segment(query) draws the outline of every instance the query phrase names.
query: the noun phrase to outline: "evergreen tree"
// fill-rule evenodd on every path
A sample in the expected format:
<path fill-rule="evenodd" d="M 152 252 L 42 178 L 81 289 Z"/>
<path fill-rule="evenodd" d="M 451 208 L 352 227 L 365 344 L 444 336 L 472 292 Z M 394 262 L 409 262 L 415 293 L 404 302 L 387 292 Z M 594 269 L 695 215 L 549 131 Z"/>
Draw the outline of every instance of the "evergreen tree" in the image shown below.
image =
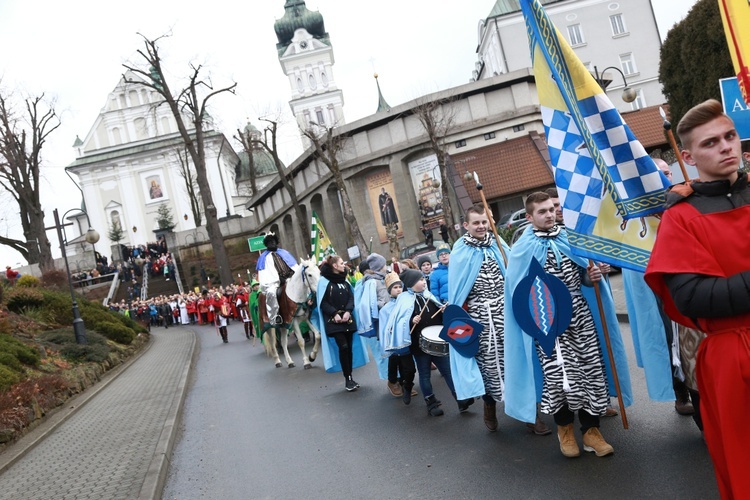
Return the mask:
<path fill-rule="evenodd" d="M 679 121 L 690 108 L 710 98 L 721 100 L 721 95 L 718 79 L 735 76 L 721 20 L 718 4 L 715 0 L 699 0 L 682 21 L 674 25 L 667 35 L 661 49 L 660 60 L 659 79 L 663 86 L 663 92 L 670 106 L 671 121 L 675 128 Z"/>
<path fill-rule="evenodd" d="M 160 229 L 171 229 L 175 226 L 173 219 L 170 207 L 164 203 L 158 206 L 157 215 L 157 222 Z"/>

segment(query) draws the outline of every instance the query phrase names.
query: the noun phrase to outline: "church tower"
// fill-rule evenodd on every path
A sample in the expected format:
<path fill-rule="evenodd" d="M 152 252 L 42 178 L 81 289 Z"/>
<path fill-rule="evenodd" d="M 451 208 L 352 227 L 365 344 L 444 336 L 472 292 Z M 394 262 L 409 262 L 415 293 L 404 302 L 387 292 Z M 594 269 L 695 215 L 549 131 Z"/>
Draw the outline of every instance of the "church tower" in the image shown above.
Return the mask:
<path fill-rule="evenodd" d="M 343 111 L 343 92 L 337 88 L 333 75 L 334 54 L 327 31 L 326 33 L 322 14 L 308 10 L 304 0 L 286 0 L 284 16 L 275 22 L 274 27 L 278 39 L 277 48 L 280 63 L 284 72 L 289 79 L 292 93 L 290 107 L 301 130 L 307 130 L 313 122 L 325 127 L 341 126 L 345 123 Z M 309 147 L 309 142 L 303 135 L 303 143 Z"/>

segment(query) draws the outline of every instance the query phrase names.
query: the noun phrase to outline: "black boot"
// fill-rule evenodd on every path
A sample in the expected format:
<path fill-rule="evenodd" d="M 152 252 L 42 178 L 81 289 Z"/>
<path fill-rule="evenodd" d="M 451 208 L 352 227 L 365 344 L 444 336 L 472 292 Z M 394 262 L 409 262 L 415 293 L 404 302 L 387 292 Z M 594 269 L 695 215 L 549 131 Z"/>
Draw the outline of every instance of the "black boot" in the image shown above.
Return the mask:
<path fill-rule="evenodd" d="M 424 399 L 427 405 L 427 411 L 429 416 L 441 416 L 444 414 L 443 410 L 439 407 L 441 403 L 433 394 L 428 397 Z"/>
<path fill-rule="evenodd" d="M 460 413 L 463 413 L 468 411 L 470 406 L 474 403 L 475 399 L 473 397 L 466 399 L 457 401 L 458 407 Z"/>
<path fill-rule="evenodd" d="M 404 404 L 409 405 L 411 401 L 411 397 L 412 388 L 414 384 L 412 383 L 404 383 L 403 386 L 403 393 L 402 397 Z"/>

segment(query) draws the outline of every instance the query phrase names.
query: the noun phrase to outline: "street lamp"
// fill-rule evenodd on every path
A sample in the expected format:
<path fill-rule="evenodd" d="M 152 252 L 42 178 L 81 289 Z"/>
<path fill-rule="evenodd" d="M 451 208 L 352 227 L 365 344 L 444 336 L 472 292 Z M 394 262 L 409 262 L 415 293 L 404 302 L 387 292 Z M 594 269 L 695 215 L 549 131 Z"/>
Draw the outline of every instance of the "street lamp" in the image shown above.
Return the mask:
<path fill-rule="evenodd" d="M 64 227 L 73 223 L 61 224 L 57 208 L 53 211 L 55 223 L 54 227 L 57 231 L 62 256 L 66 266 L 66 271 L 72 300 L 73 328 L 77 344 L 87 344 L 85 326 L 80 314 L 72 282 L 69 265 L 66 252 L 67 238 L 64 234 Z M 93 246 L 100 238 L 99 233 L 91 227 L 90 220 L 87 213 L 80 209 L 74 208 L 63 214 L 63 220 L 68 213 L 75 211 L 79 211 L 86 216 L 89 227 L 84 237 L 85 240 Z"/>
<path fill-rule="evenodd" d="M 595 79 L 602 89 L 606 91 L 606 88 L 612 80 L 607 80 L 604 78 L 604 74 L 607 70 L 612 69 L 618 72 L 622 77 L 624 84 L 623 92 L 621 97 L 624 102 L 631 103 L 636 100 L 638 96 L 636 91 L 630 87 L 628 85 L 625 75 L 619 68 L 612 66 L 603 69 L 601 75 L 600 74 L 596 66 L 594 65 Z"/>

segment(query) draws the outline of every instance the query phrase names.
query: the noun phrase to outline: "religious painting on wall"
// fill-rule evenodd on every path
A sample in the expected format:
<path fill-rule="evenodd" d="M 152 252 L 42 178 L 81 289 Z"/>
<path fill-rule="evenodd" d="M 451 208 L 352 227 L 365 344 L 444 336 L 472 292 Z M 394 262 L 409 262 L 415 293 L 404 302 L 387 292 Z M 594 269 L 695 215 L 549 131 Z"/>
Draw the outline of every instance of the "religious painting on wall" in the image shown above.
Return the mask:
<path fill-rule="evenodd" d="M 149 172 L 141 173 L 141 176 L 144 188 L 146 203 L 161 201 L 168 198 L 162 179 L 161 173 Z"/>
<path fill-rule="evenodd" d="M 430 230 L 439 228 L 440 222 L 443 218 L 443 204 L 441 187 L 435 187 L 434 182 L 440 180 L 439 168 L 436 155 L 433 154 L 408 163 L 409 170 L 417 201 L 422 226 L 426 229 Z"/>
<path fill-rule="evenodd" d="M 366 185 L 375 220 L 375 226 L 376 226 L 380 243 L 384 243 L 388 242 L 386 231 L 386 225 L 391 224 L 395 225 L 398 238 L 403 238 L 403 231 L 399 223 L 398 208 L 398 204 L 394 194 L 394 187 L 390 171 L 386 168 L 371 174 L 366 177 Z"/>

